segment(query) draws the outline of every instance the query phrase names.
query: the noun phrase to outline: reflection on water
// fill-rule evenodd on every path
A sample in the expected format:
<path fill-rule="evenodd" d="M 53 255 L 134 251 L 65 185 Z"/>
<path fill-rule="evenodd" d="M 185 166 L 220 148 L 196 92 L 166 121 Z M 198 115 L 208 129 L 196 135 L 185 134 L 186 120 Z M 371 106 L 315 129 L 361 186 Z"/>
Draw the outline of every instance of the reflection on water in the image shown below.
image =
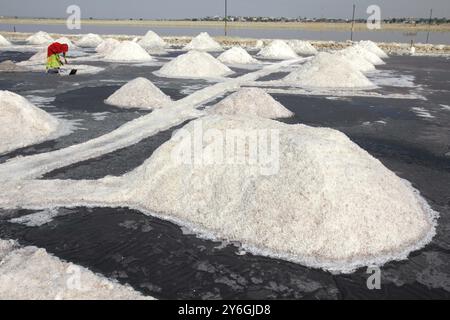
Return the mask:
<path fill-rule="evenodd" d="M 53 33 L 64 33 L 71 34 L 84 33 L 113 34 L 125 34 L 144 35 L 150 28 L 162 36 L 191 36 L 196 35 L 201 31 L 205 31 L 214 36 L 223 35 L 224 31 L 222 27 L 210 27 L 206 28 L 192 27 L 159 27 L 137 26 L 118 26 L 110 25 L 106 26 L 92 25 L 84 25 L 81 30 L 68 30 L 65 25 L 50 25 L 42 24 L 38 25 L 26 24 L 15 25 L 16 32 L 35 32 L 42 30 Z M 290 39 L 298 38 L 310 40 L 325 40 L 342 41 L 349 40 L 350 36 L 350 32 L 346 31 L 323 31 L 288 29 L 259 29 L 239 28 L 239 29 L 229 29 L 228 36 L 234 36 L 254 38 L 273 38 Z M 415 33 L 400 31 L 364 31 L 354 33 L 354 40 L 370 40 L 380 42 L 399 42 L 408 43 L 412 40 L 416 43 L 425 43 L 427 38 L 427 32 L 419 32 Z M 450 33 L 446 32 L 430 32 L 429 43 L 438 44 L 450 44 Z M 0 24 L 0 31 L 13 31 L 14 26 L 10 24 Z"/>

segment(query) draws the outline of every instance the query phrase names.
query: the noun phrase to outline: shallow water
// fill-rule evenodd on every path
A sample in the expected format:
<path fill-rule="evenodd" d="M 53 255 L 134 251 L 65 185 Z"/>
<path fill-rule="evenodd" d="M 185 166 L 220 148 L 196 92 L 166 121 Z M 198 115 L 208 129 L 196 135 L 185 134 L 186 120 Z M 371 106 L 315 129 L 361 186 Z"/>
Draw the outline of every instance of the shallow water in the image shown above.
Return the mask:
<path fill-rule="evenodd" d="M 424 249 L 412 253 L 406 261 L 388 263 L 381 270 L 382 290 L 368 290 L 366 283 L 368 275 L 363 267 L 350 275 L 336 275 L 284 261 L 243 253 L 238 244 L 224 243 L 201 239 L 172 223 L 144 215 L 138 211 L 125 208 L 59 208 L 59 215 L 50 222 L 38 227 L 30 227 L 9 222 L 11 218 L 27 215 L 34 211 L 20 210 L 0 210 L 0 239 L 17 239 L 21 244 L 41 247 L 61 258 L 87 267 L 94 271 L 128 284 L 146 294 L 165 299 L 197 298 L 202 299 L 240 298 L 255 299 L 335 299 L 450 298 L 450 158 L 446 155 L 450 150 L 450 113 L 439 105 L 450 100 L 448 61 L 444 58 L 412 57 L 391 57 L 384 66 L 378 68 L 414 76 L 415 88 L 381 87 L 378 91 L 384 93 L 418 91 L 429 100 L 391 99 L 364 97 L 342 97 L 274 94 L 273 97 L 297 114 L 284 122 L 332 127 L 344 132 L 354 141 L 403 178 L 409 180 L 441 215 L 436 237 Z M 49 78 L 39 74 L 0 74 L 0 89 L 7 89 L 25 95 L 52 99 L 40 106 L 50 112 L 64 112 L 67 119 L 82 119 L 81 127 L 69 136 L 13 152 L 0 158 L 2 162 L 14 156 L 46 152 L 84 141 L 113 130 L 118 126 L 145 113 L 141 111 L 122 110 L 104 104 L 103 100 L 120 85 L 137 76 L 146 76 L 174 99 L 209 85 L 207 81 L 158 78 L 152 73 L 157 67 L 138 67 L 130 65 L 110 64 L 105 71 L 91 77 Z M 158 146 L 168 140 L 175 127 L 135 144 L 106 155 L 48 173 L 43 179 L 95 179 L 110 175 L 120 175 L 135 168 L 148 158 Z M 428 119 L 420 118 L 411 108 L 420 106 L 436 117 Z"/>

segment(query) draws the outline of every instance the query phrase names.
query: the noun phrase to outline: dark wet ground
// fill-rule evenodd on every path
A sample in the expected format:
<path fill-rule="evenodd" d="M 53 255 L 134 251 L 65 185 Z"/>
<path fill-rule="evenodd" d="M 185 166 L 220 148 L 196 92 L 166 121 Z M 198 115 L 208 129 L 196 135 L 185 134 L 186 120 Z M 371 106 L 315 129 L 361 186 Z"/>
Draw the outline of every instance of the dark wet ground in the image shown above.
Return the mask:
<path fill-rule="evenodd" d="M 253 255 L 241 251 L 237 244 L 226 244 L 200 239 L 169 222 L 146 216 L 137 211 L 124 208 L 92 208 L 59 209 L 59 216 L 41 227 L 29 227 L 8 222 L 10 218 L 28 214 L 33 211 L 18 210 L 4 211 L 0 216 L 0 238 L 18 239 L 21 244 L 41 246 L 57 256 L 133 286 L 136 290 L 163 299 L 221 299 L 225 298 L 272 299 L 389 299 L 398 298 L 413 299 L 450 298 L 450 156 L 450 111 L 445 110 L 440 104 L 450 105 L 450 60 L 443 58 L 409 57 L 391 57 L 384 69 L 396 70 L 400 74 L 414 75 L 419 88 L 382 88 L 386 93 L 412 90 L 427 97 L 428 101 L 355 97 L 331 99 L 314 96 L 272 95 L 297 115 L 285 122 L 331 127 L 344 132 L 354 141 L 403 178 L 409 180 L 441 215 L 436 237 L 424 249 L 412 253 L 407 261 L 389 263 L 382 268 L 382 290 L 368 290 L 366 282 L 369 275 L 364 268 L 348 275 L 336 275 L 287 262 Z M 138 75 L 148 77 L 176 100 L 191 91 L 207 86 L 207 82 L 196 80 L 189 81 L 158 78 L 151 74 L 155 67 L 134 67 L 118 65 L 89 79 L 67 79 L 54 91 L 33 94 L 40 96 L 50 96 L 56 92 L 56 98 L 46 110 L 50 112 L 65 112 L 67 117 L 83 119 L 82 127 L 88 130 L 77 130 L 70 136 L 0 157 L 1 162 L 13 156 L 43 152 L 87 140 L 109 131 L 143 113 L 120 110 L 103 104 L 103 100 L 120 85 Z M 95 179 L 108 175 L 120 175 L 135 168 L 148 158 L 156 148 L 170 137 L 173 128 L 137 144 L 109 154 L 48 173 L 44 179 Z M 31 79 L 11 77 L 0 74 L 0 88 L 12 90 L 19 93 L 46 89 L 52 86 L 41 82 L 36 84 L 37 74 Z M 435 118 L 420 118 L 411 108 L 418 106 L 425 108 Z M 98 112 L 108 112 L 102 121 L 86 121 Z M 104 83 L 100 80 L 121 80 L 123 83 Z M 80 86 L 72 87 L 73 82 L 79 82 Z"/>

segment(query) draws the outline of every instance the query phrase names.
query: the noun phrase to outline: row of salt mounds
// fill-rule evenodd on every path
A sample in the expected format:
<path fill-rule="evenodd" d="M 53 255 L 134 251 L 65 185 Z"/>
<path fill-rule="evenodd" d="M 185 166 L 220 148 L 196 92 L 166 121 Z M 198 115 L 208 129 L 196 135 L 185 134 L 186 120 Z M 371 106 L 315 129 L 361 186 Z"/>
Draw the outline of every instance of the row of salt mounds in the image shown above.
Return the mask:
<path fill-rule="evenodd" d="M 293 59 L 298 58 L 298 56 L 295 52 L 285 41 L 281 40 L 275 40 L 266 46 L 267 47 L 262 48 L 258 54 L 258 56 L 268 59 L 278 59 L 276 60 Z"/>
<path fill-rule="evenodd" d="M 54 138 L 61 128 L 61 124 L 59 120 L 46 112 L 33 105 L 29 101 L 17 94 L 7 91 L 0 91 L 0 154 L 41 142 Z"/>
<path fill-rule="evenodd" d="M 188 53 L 181 55 L 164 65 L 159 71 L 155 72 L 156 75 L 172 78 L 216 78 L 225 76 L 234 72 L 208 53 L 199 51 L 189 51 Z"/>
<path fill-rule="evenodd" d="M 232 65 L 235 64 L 259 64 L 260 62 L 256 59 L 251 56 L 246 50 L 240 47 L 234 47 L 222 53 L 217 59 L 223 63 Z"/>
<path fill-rule="evenodd" d="M 283 79 L 283 80 L 296 86 L 315 88 L 371 88 L 375 86 L 363 73 L 353 66 L 351 62 L 345 58 L 338 55 L 323 52 L 318 54 L 313 58 L 300 66 L 290 74 Z"/>
<path fill-rule="evenodd" d="M 7 300 L 19 299 L 24 300 L 51 300 L 55 299 L 70 300 L 133 300 L 152 299 L 143 296 L 128 286 L 123 285 L 96 274 L 86 268 L 62 261 L 56 257 L 47 253 L 45 249 L 41 249 L 33 246 L 21 247 L 15 242 L 10 240 L 0 240 L 0 300 Z M 81 287 L 72 287 L 67 285 L 73 276 L 71 270 L 78 272 Z"/>
<path fill-rule="evenodd" d="M 208 51 L 206 52 L 213 51 L 222 51 L 223 49 L 221 45 L 209 36 L 209 34 L 205 32 L 203 32 L 191 40 L 191 42 L 184 47 L 184 50 L 190 51 L 188 50 Z"/>
<path fill-rule="evenodd" d="M 149 80 L 145 78 L 139 77 L 129 82 L 112 94 L 109 98 L 105 100 L 105 103 L 111 105 L 123 108 L 157 109 L 169 105 L 172 99 L 165 94 Z"/>
<path fill-rule="evenodd" d="M 335 54 L 344 58 L 348 60 L 348 62 L 352 64 L 353 67 L 364 73 L 368 72 L 373 71 L 376 69 L 374 64 L 370 62 L 362 55 L 356 50 L 352 47 L 351 47 L 341 50 L 340 50 L 334 53 Z"/>
<path fill-rule="evenodd" d="M 144 48 L 148 48 L 152 49 L 157 48 L 164 48 L 168 45 L 167 44 L 159 35 L 154 32 L 150 30 L 146 34 L 142 39 L 138 41 L 138 44 L 142 46 Z"/>
<path fill-rule="evenodd" d="M 81 39 L 76 42 L 76 45 L 80 47 L 90 48 L 94 48 L 98 46 L 99 44 L 103 42 L 103 40 L 99 35 L 90 33 L 85 35 L 81 37 Z"/>
<path fill-rule="evenodd" d="M 48 44 L 54 41 L 54 40 L 48 33 L 41 31 L 38 32 L 30 36 L 26 39 L 26 41 L 28 44 L 37 45 L 41 45 Z"/>
<path fill-rule="evenodd" d="M 0 35 L 0 47 L 9 46 L 11 46 L 11 42 L 6 39 L 3 35 Z"/>
<path fill-rule="evenodd" d="M 307 41 L 299 40 L 290 40 L 289 39 L 288 44 L 297 54 L 302 55 L 314 55 L 318 53 L 317 49 L 311 45 L 311 43 Z"/>
<path fill-rule="evenodd" d="M 263 90 L 259 88 L 243 88 L 224 99 L 211 108 L 211 112 L 224 115 L 241 115 L 254 116 L 271 119 L 288 118 L 294 115 L 291 111 L 286 108 Z"/>
<path fill-rule="evenodd" d="M 282 258 L 310 266 L 341 272 L 352 272 L 356 267 L 384 263 L 391 260 L 405 259 L 410 252 L 422 247 L 431 240 L 435 233 L 437 215 L 411 186 L 407 181 L 401 179 L 340 132 L 332 129 L 287 124 L 262 118 L 208 116 L 189 123 L 164 144 L 140 167 L 123 177 L 126 188 L 130 188 L 129 201 L 134 201 L 138 207 L 149 212 L 158 212 L 163 217 L 191 227 L 195 231 L 210 237 L 240 242 L 245 249 L 260 254 Z M 224 140 L 227 132 L 244 132 L 233 136 L 233 144 L 248 146 L 247 132 L 275 130 L 278 138 L 266 138 L 272 141 L 268 146 L 278 146 L 278 152 L 274 152 L 272 162 L 279 163 L 278 170 L 266 175 L 261 174 L 261 165 L 241 165 L 228 159 L 248 159 L 249 148 L 238 148 L 235 154 L 228 155 Z M 196 161 L 189 157 L 194 146 Z M 194 145 L 199 140 L 198 132 L 205 143 Z M 223 152 L 225 158 L 216 157 L 217 152 Z M 264 158 L 261 162 L 271 162 Z"/>
<path fill-rule="evenodd" d="M 388 58 L 388 55 L 375 43 L 371 41 L 361 41 L 357 44 L 359 45 L 375 54 L 379 57 L 383 59 L 386 58 Z"/>
<path fill-rule="evenodd" d="M 139 62 L 152 61 L 153 59 L 147 52 L 145 49 L 135 42 L 129 41 L 123 41 L 108 53 L 105 56 L 105 60 L 113 61 L 126 62 Z"/>
<path fill-rule="evenodd" d="M 105 55 L 109 54 L 111 52 L 120 45 L 120 41 L 116 39 L 112 38 L 107 38 L 95 48 L 95 51 L 100 54 Z"/>

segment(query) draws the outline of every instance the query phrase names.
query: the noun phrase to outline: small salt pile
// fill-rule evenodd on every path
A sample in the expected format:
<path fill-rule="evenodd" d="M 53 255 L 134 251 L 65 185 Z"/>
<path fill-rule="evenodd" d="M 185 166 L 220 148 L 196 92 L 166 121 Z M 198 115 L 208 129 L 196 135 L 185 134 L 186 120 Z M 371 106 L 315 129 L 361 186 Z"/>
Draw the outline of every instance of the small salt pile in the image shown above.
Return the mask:
<path fill-rule="evenodd" d="M 295 115 L 263 90 L 259 88 L 243 88 L 224 99 L 211 108 L 209 112 L 225 115 L 244 115 L 253 116 L 271 119 L 287 118 Z"/>
<path fill-rule="evenodd" d="M 0 63 L 0 72 L 23 72 L 28 70 L 25 67 L 18 65 L 12 61 L 11 60 L 7 60 Z"/>
<path fill-rule="evenodd" d="M 312 59 L 306 62 L 283 79 L 290 84 L 303 87 L 320 88 L 367 88 L 374 87 L 374 85 L 363 73 L 353 66 L 349 60 L 338 55 L 323 52 L 318 54 Z"/>
<path fill-rule="evenodd" d="M 244 49 L 240 47 L 234 47 L 230 49 L 221 54 L 217 59 L 223 63 L 228 64 L 259 64 L 260 62 L 254 58 Z"/>
<path fill-rule="evenodd" d="M 134 42 L 130 41 L 123 41 L 115 48 L 111 51 L 105 55 L 105 60 L 113 61 L 126 62 L 141 62 L 152 61 L 153 59 L 140 45 Z"/>
<path fill-rule="evenodd" d="M 209 34 L 205 32 L 204 32 L 202 33 L 201 33 L 196 37 L 192 39 L 190 43 L 185 46 L 184 50 L 190 51 L 188 50 L 208 51 L 206 52 L 213 51 L 222 51 L 223 49 L 221 45 L 209 36 Z"/>
<path fill-rule="evenodd" d="M 375 43 L 371 41 L 361 41 L 357 44 L 360 46 L 361 46 L 375 54 L 379 57 L 383 59 L 386 58 L 388 58 L 388 55 Z"/>
<path fill-rule="evenodd" d="M 21 96 L 9 91 L 0 91 L 0 154 L 11 151 L 18 148 L 24 147 L 47 140 L 55 135 L 59 129 L 61 124 L 59 120 L 51 115 L 33 105 L 27 100 Z"/>
<path fill-rule="evenodd" d="M 95 51 L 100 54 L 105 55 L 109 54 L 112 51 L 120 44 L 120 41 L 117 40 L 112 38 L 107 38 L 95 48 Z"/>
<path fill-rule="evenodd" d="M 105 103 L 111 105 L 123 108 L 157 109 L 169 105 L 172 99 L 166 95 L 148 79 L 140 77 L 129 82 L 112 94 L 109 98 L 105 100 Z"/>
<path fill-rule="evenodd" d="M 289 45 L 297 54 L 302 55 L 314 55 L 318 53 L 317 49 L 312 46 L 308 41 L 296 40 L 289 40 L 288 43 Z"/>
<path fill-rule="evenodd" d="M 149 49 L 158 48 L 163 48 L 167 46 L 166 42 L 157 34 L 151 30 L 146 33 L 146 34 L 142 39 L 138 41 L 139 45 L 140 45 L 144 48 L 151 48 Z"/>
<path fill-rule="evenodd" d="M 368 72 L 373 71 L 375 70 L 375 66 L 367 60 L 364 56 L 359 54 L 354 50 L 352 49 L 353 47 L 349 48 L 348 48 L 341 50 L 340 50 L 334 53 L 335 54 L 344 58 L 348 60 L 348 62 L 352 64 L 353 67 L 360 71 L 364 73 Z"/>
<path fill-rule="evenodd" d="M 211 55 L 205 52 L 197 51 L 190 51 L 187 53 L 179 56 L 166 64 L 157 72 L 155 74 L 159 76 L 181 78 L 216 78 L 225 76 L 233 73 L 234 72 Z"/>
<path fill-rule="evenodd" d="M 254 49 L 260 49 L 264 47 L 264 42 L 261 40 L 257 40 L 255 44 Z"/>
<path fill-rule="evenodd" d="M 65 37 L 61 37 L 57 39 L 54 41 L 62 44 L 67 44 L 69 47 L 69 49 L 72 49 L 76 47 L 74 44 L 69 38 Z"/>
<path fill-rule="evenodd" d="M 9 42 L 4 36 L 0 35 L 0 47 L 11 46 L 10 40 Z"/>
<path fill-rule="evenodd" d="M 85 35 L 80 39 L 80 40 L 76 42 L 76 45 L 80 47 L 93 48 L 97 47 L 97 46 L 103 42 L 103 40 L 99 35 L 90 33 Z"/>
<path fill-rule="evenodd" d="M 270 44 L 263 48 L 261 50 L 258 54 L 260 57 L 268 59 L 274 59 L 278 60 L 293 59 L 298 58 L 298 56 L 294 51 L 285 41 L 281 40 L 275 40 L 270 43 Z"/>
<path fill-rule="evenodd" d="M 358 56 L 362 57 L 372 64 L 376 66 L 377 65 L 381 65 L 385 64 L 385 63 L 380 57 L 364 47 L 358 44 L 352 46 L 342 50 L 350 52 L 350 54 L 354 56 Z"/>
<path fill-rule="evenodd" d="M 213 115 L 194 120 L 176 132 L 172 138 L 155 151 L 149 160 L 132 172 L 123 176 L 124 187 L 128 192 L 128 203 L 134 203 L 138 207 L 190 226 L 196 231 L 214 238 L 240 242 L 245 250 L 337 272 L 351 272 L 357 267 L 385 263 L 391 260 L 405 259 L 409 253 L 426 245 L 434 235 L 437 215 L 411 185 L 397 176 L 341 132 L 332 129 L 286 124 L 277 121 L 255 117 L 225 116 Z"/>
<path fill-rule="evenodd" d="M 37 45 L 43 45 L 52 43 L 54 41 L 52 37 L 47 33 L 42 31 L 40 31 L 36 33 L 27 38 L 26 41 L 28 44 Z"/>

